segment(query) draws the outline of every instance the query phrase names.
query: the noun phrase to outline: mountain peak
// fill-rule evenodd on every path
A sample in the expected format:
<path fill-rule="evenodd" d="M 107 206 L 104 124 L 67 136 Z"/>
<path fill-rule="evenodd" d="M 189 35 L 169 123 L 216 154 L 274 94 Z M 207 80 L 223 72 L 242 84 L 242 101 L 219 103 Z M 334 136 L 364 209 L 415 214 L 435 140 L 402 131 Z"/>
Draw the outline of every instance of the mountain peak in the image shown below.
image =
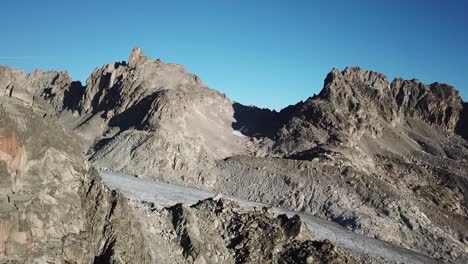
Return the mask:
<path fill-rule="evenodd" d="M 139 65 L 151 59 L 145 55 L 139 47 L 134 47 L 129 57 L 129 67 L 134 68 L 138 66 Z"/>
<path fill-rule="evenodd" d="M 343 101 L 354 100 L 361 101 L 370 96 L 376 99 L 380 102 L 391 95 L 390 86 L 386 76 L 377 72 L 369 71 L 359 67 L 347 67 L 342 71 L 341 71 L 334 67 L 325 79 L 323 88 L 319 95 L 321 98 L 338 103 L 338 105 L 342 105 Z"/>

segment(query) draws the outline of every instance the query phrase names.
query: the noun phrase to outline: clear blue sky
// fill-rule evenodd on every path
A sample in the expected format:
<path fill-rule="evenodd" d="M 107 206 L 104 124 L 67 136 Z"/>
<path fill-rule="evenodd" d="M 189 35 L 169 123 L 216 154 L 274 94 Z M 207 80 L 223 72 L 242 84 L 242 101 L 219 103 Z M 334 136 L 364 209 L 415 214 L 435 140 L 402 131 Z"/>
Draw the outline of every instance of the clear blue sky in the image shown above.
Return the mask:
<path fill-rule="evenodd" d="M 31 71 L 36 68 L 47 69 L 67 70 L 74 79 L 84 81 L 94 68 L 113 61 L 126 60 L 133 46 L 140 46 L 148 56 L 185 65 L 192 72 L 198 75 L 211 87 L 225 93 L 231 98 L 241 103 L 278 109 L 305 99 L 321 90 L 325 76 L 334 67 L 359 66 L 385 74 L 389 77 L 417 78 L 427 83 L 438 81 L 454 85 L 460 92 L 466 102 L 468 98 L 468 1 L 402 0 L 386 1 L 351 1 L 347 0 L 309 1 L 234 1 L 212 0 L 184 1 L 180 0 L 166 1 L 30 1 L 17 0 L 2 2 L 0 13 L 1 22 L 0 63 Z"/>

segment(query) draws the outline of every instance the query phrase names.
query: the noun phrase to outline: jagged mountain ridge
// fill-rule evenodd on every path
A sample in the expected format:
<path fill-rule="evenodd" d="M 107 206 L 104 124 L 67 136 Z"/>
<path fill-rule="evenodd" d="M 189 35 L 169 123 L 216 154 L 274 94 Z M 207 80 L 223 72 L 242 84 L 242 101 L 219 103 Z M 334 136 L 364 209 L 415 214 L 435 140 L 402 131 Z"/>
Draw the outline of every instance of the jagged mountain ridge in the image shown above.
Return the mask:
<path fill-rule="evenodd" d="M 119 62 L 106 65 L 93 71 L 84 87 L 78 82 L 73 82 L 66 72 L 46 72 L 36 71 L 27 75 L 8 68 L 2 68 L 2 85 L 7 93 L 14 91 L 20 97 L 22 87 L 34 87 L 30 93 L 45 99 L 54 105 L 59 111 L 70 110 L 80 117 L 73 119 L 74 128 L 92 145 L 96 160 L 105 160 L 106 155 L 117 157 L 142 149 L 142 153 L 133 156 L 148 154 L 147 149 L 159 148 L 172 154 L 162 155 L 158 159 L 106 161 L 103 166 L 116 168 L 140 174 L 150 174 L 156 171 L 141 171 L 138 167 L 149 165 L 165 170 L 194 169 L 199 162 L 206 166 L 212 161 L 239 154 L 267 155 L 272 150 L 282 156 L 290 156 L 310 149 L 314 146 L 334 141 L 346 142 L 357 141 L 366 130 L 373 136 L 378 136 L 388 123 L 394 127 L 402 124 L 409 118 L 421 120 L 428 124 L 464 135 L 463 102 L 458 92 L 451 86 L 437 83 L 425 85 L 416 80 L 403 80 L 398 78 L 390 83 L 384 75 L 355 67 L 347 68 L 342 72 L 334 68 L 325 79 L 324 87 L 318 96 L 285 108 L 279 112 L 243 106 L 210 89 L 195 75 L 189 73 L 181 66 L 174 64 L 166 64 L 159 60 L 154 61 L 144 55 L 140 49 L 134 48 L 127 63 Z M 139 138 L 134 149 L 121 149 L 112 142 L 128 141 L 132 138 Z M 261 141 L 266 148 L 251 147 L 256 141 L 239 138 L 232 135 L 246 135 L 250 138 L 270 138 L 269 142 Z M 146 131 L 156 132 L 162 138 L 171 138 L 162 142 L 148 142 Z M 301 143 L 292 143 L 293 151 L 287 149 L 288 140 Z M 189 155 L 198 156 L 197 160 L 189 159 Z M 138 163 L 142 165 L 130 167 L 129 163 Z M 184 144 L 186 139 L 192 139 L 190 144 Z M 181 159 L 190 160 L 186 165 Z M 209 133 L 215 129 L 218 133 Z"/>
<path fill-rule="evenodd" d="M 426 86 L 417 80 L 403 80 L 398 78 L 390 83 L 384 75 L 352 66 L 341 72 L 336 69 L 329 73 L 325 80 L 324 87 L 320 94 L 296 105 L 285 108 L 279 113 L 283 122 L 276 135 L 278 145 L 285 144 L 288 140 L 297 141 L 297 137 L 304 142 L 301 150 L 305 151 L 317 145 L 329 143 L 335 144 L 344 143 L 351 146 L 357 144 L 362 137 L 366 134 L 374 138 L 381 137 L 385 130 L 391 130 L 397 127 L 405 126 L 408 121 L 414 119 L 420 120 L 429 125 L 454 132 L 456 128 L 462 126 L 461 114 L 463 110 L 463 102 L 458 92 L 450 85 L 435 83 Z M 291 148 L 297 152 L 298 144 L 293 142 Z M 292 150 L 282 150 L 291 155 Z M 456 131 L 462 135 L 467 132 Z"/>

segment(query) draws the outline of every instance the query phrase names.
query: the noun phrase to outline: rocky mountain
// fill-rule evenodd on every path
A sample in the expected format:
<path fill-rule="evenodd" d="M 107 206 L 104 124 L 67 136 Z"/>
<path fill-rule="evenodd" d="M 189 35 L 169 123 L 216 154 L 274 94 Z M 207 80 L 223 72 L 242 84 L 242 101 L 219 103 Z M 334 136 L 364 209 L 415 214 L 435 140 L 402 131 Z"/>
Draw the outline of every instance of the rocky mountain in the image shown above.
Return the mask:
<path fill-rule="evenodd" d="M 340 71 L 334 68 L 327 76 L 320 94 L 278 112 L 242 105 L 209 88 L 197 77 L 179 65 L 166 63 L 146 57 L 140 49 L 133 49 L 128 62 L 117 62 L 95 69 L 84 86 L 71 80 L 65 72 L 35 72 L 28 74 L 6 67 L 0 67 L 0 90 L 5 98 L 14 98 L 31 107 L 44 110 L 52 108 L 62 126 L 78 135 L 89 160 L 96 166 L 148 178 L 187 185 L 313 214 L 335 222 L 353 231 L 427 254 L 444 262 L 461 263 L 468 261 L 468 106 L 453 87 L 438 83 L 427 85 L 415 80 L 396 79 L 391 82 L 382 74 L 354 67 Z M 183 227 L 187 221 L 191 223 L 200 221 L 197 207 L 167 209 L 173 222 L 173 237 L 184 241 L 194 233 L 197 241 L 219 241 L 214 243 L 229 261 L 235 261 L 244 247 L 233 248 L 220 230 L 211 230 L 214 236 L 204 237 L 203 232 Z M 194 262 L 201 256 L 208 263 L 212 256 L 204 255 L 205 249 L 196 249 L 209 242 L 196 242 L 197 246 L 172 245 L 173 249 L 183 246 L 181 258 Z M 2 155 L 8 173 L 21 173 L 25 160 L 21 154 Z M 132 204 L 132 209 L 143 224 L 149 221 L 147 210 Z M 290 243 L 298 244 L 286 237 L 278 246 L 283 254 Z M 256 256 L 249 261 L 278 260 L 279 256 Z M 175 211 L 189 215 L 192 220 L 176 221 Z M 114 253 L 119 251 L 117 242 L 106 242 Z M 8 145 L 17 146 L 19 141 L 15 139 Z M 14 147 L 18 153 L 24 152 L 22 148 Z M 150 240 L 159 243 L 155 236 Z"/>
<path fill-rule="evenodd" d="M 384 75 L 357 68 L 346 68 L 342 73 L 334 68 L 326 77 L 324 87 L 320 94 L 314 98 L 310 98 L 305 102 L 286 108 L 280 114 L 285 121 L 277 135 L 280 144 L 286 141 L 298 139 L 307 140 L 302 148 L 306 150 L 318 144 L 342 142 L 350 146 L 357 144 L 365 134 L 379 139 L 390 130 L 403 126 L 413 120 L 421 121 L 432 127 L 440 128 L 453 132 L 455 128 L 461 126 L 460 116 L 463 109 L 463 102 L 459 94 L 454 88 L 444 84 L 435 83 L 430 85 L 425 85 L 416 80 L 408 80 L 396 79 L 390 84 Z M 297 150 L 297 144 L 292 144 L 295 150 L 285 150 L 287 154 Z"/>
<path fill-rule="evenodd" d="M 37 70 L 31 73 L 27 74 L 23 71 L 4 66 L 0 66 L 0 86 L 2 89 L 2 96 L 13 97 L 29 105 L 38 107 L 47 108 L 51 103 L 58 112 L 64 109 L 73 109 L 80 100 L 80 94 L 84 89 L 80 82 L 73 81 L 66 72 L 58 72 L 54 71 L 44 72 Z M 42 106 L 40 105 L 45 102 L 37 99 L 44 99 L 48 102 Z"/>
<path fill-rule="evenodd" d="M 384 75 L 357 68 L 348 68 L 341 72 L 335 69 L 327 76 L 322 93 L 299 104 L 287 108 L 278 113 L 279 127 L 272 138 L 274 142 L 269 157 L 257 158 L 234 157 L 218 162 L 219 167 L 217 188 L 224 193 L 304 211 L 332 220 L 354 231 L 407 247 L 422 251 L 433 256 L 458 263 L 466 261 L 468 220 L 467 209 L 468 151 L 464 131 L 463 103 L 459 94 L 453 87 L 437 83 L 425 85 L 416 80 L 406 81 L 399 79 L 389 83 Z"/>
<path fill-rule="evenodd" d="M 61 124 L 55 115 L 55 108 L 50 107 L 42 98 L 50 102 L 57 102 L 39 92 L 30 94 L 28 88 L 15 83 L 7 86 L 14 91 L 0 97 L 0 263 L 158 263 L 162 261 L 170 263 L 253 263 L 263 262 L 298 263 L 337 263 L 348 262 L 387 263 L 381 259 L 338 248 L 328 241 L 317 241 L 311 232 L 306 229 L 298 217 L 274 216 L 266 210 L 239 206 L 235 202 L 220 200 L 206 200 L 190 207 L 182 204 L 167 208 L 156 208 L 152 205 L 127 200 L 119 193 L 104 186 L 98 173 L 84 158 L 82 151 L 84 147 L 79 137 Z M 55 87 L 56 82 L 48 82 L 48 78 L 66 75 L 53 72 L 30 75 L 17 72 L 23 80 L 44 84 L 43 90 Z M 56 86 L 56 95 L 69 88 Z"/>
<path fill-rule="evenodd" d="M 160 60 L 151 60 L 142 53 L 140 49 L 133 49 L 128 62 L 109 64 L 95 70 L 87 80 L 86 89 L 81 88 L 82 94 L 81 100 L 71 108 L 75 112 L 75 117 L 63 117 L 91 146 L 91 159 L 102 167 L 106 167 L 152 177 L 164 175 L 176 171 L 190 171 L 211 166 L 215 160 L 247 152 L 246 139 L 242 135 L 238 135 L 232 125 L 235 121 L 233 103 L 223 95 L 209 88 L 195 75 L 188 72 L 180 65 L 164 63 Z"/>

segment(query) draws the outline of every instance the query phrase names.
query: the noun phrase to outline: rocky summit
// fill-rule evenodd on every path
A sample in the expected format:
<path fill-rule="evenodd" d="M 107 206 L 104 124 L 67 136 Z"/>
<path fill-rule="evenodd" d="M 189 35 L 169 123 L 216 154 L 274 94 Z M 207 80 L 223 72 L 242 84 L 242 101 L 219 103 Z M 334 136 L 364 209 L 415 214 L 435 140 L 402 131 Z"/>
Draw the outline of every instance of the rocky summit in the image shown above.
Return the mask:
<path fill-rule="evenodd" d="M 468 263 L 468 107 L 455 88 L 442 83 L 424 84 L 417 80 L 396 79 L 391 82 L 382 74 L 355 67 L 332 71 L 326 76 L 321 93 L 278 112 L 240 104 L 211 89 L 197 76 L 187 71 L 183 66 L 149 58 L 138 47 L 130 53 L 128 62 L 114 62 L 95 69 L 84 85 L 71 79 L 66 72 L 25 72 L 5 66 L 0 67 L 0 263 L 395 263 L 394 258 L 332 242 L 333 238 L 319 240 L 298 216 L 275 215 L 269 209 L 221 198 L 202 200 L 192 205 L 181 200 L 170 206 L 162 206 L 146 201 L 141 189 L 128 187 L 140 200 L 109 188 L 101 179 L 99 169 L 161 182 L 181 185 L 315 216 L 363 237 L 385 241 L 384 246 L 405 249 L 436 263 Z"/>

